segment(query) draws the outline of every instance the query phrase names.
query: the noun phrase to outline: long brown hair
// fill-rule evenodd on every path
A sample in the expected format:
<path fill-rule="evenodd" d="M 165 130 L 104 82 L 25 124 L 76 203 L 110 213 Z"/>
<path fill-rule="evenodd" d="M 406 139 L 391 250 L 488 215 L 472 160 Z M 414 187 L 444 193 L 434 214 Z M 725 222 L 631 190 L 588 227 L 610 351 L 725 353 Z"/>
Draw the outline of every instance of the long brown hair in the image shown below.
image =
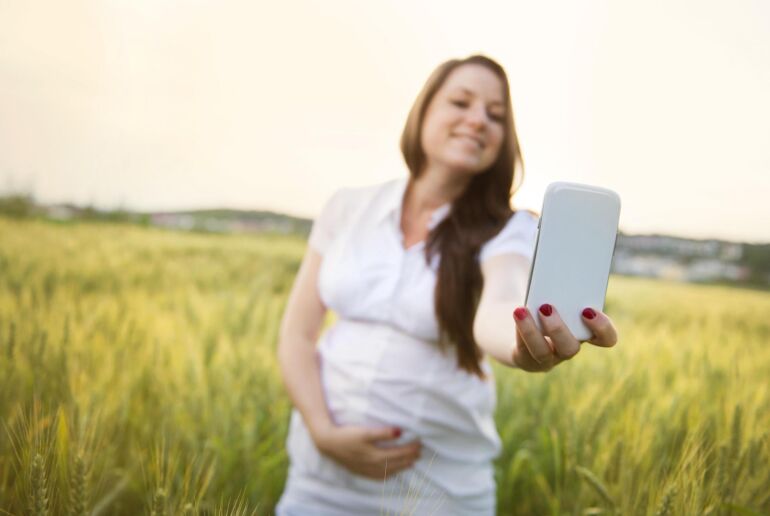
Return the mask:
<path fill-rule="evenodd" d="M 409 113 L 401 138 L 401 149 L 412 179 L 418 178 L 426 166 L 426 157 L 421 144 L 421 133 L 425 113 L 430 102 L 453 70 L 464 64 L 476 64 L 484 66 L 496 74 L 503 84 L 505 109 L 503 141 L 496 161 L 486 170 L 474 176 L 461 196 L 454 200 L 449 215 L 429 233 L 424 254 L 428 263 L 437 252 L 441 256 L 435 291 L 434 304 L 440 330 L 440 346 L 453 345 L 457 348 L 458 366 L 485 379 L 480 363 L 482 354 L 475 341 L 473 333 L 473 323 L 483 284 L 483 278 L 477 258 L 482 245 L 500 232 L 513 213 L 511 206 L 515 177 L 523 175 L 523 161 L 515 129 L 507 75 L 501 65 L 489 58 L 481 55 L 473 55 L 463 59 L 452 59 L 441 64 L 430 76 L 417 97 Z M 522 173 L 516 174 L 518 164 Z"/>

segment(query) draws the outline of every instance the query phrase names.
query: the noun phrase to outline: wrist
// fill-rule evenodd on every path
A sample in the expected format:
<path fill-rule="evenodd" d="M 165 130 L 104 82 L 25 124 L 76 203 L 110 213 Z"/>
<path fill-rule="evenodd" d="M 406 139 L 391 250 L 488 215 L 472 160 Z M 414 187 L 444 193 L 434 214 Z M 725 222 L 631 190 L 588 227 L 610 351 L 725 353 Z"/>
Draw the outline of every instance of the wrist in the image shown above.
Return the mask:
<path fill-rule="evenodd" d="M 335 426 L 331 420 L 320 421 L 310 425 L 308 429 L 312 439 L 319 450 L 325 449 L 330 434 L 333 430 Z"/>

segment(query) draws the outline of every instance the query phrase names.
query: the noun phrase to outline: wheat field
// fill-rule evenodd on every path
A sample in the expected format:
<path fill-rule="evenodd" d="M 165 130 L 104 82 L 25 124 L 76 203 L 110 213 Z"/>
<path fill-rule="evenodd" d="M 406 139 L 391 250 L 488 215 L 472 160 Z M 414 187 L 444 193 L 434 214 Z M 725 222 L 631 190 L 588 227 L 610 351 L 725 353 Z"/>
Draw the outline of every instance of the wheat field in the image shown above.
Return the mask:
<path fill-rule="evenodd" d="M 281 313 L 306 244 L 298 237 L 195 234 L 116 224 L 58 223 L 0 218 L 0 514 L 270 514 L 281 493 L 288 466 L 284 447 L 291 404 L 282 384 L 275 353 Z M 494 365 L 498 390 L 497 425 L 505 446 L 496 464 L 499 514 L 523 515 L 658 514 L 770 514 L 770 293 L 712 286 L 695 286 L 612 276 L 606 306 L 620 330 L 620 344 L 609 350 L 585 345 L 577 357 L 546 374 L 531 374 Z"/>

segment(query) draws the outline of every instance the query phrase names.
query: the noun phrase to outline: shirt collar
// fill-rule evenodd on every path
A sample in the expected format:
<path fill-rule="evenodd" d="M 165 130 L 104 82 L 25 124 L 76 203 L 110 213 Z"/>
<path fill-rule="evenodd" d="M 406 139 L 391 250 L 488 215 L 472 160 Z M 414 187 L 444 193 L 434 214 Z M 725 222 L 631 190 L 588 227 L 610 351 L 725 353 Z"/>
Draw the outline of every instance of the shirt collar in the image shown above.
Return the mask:
<path fill-rule="evenodd" d="M 409 176 L 393 179 L 383 200 L 383 204 L 377 216 L 377 222 L 387 219 L 392 220 L 397 226 L 400 222 L 397 218 L 401 214 L 403 199 L 409 180 Z M 434 210 L 428 225 L 429 231 L 437 225 L 448 215 L 451 210 L 451 202 L 447 202 Z"/>

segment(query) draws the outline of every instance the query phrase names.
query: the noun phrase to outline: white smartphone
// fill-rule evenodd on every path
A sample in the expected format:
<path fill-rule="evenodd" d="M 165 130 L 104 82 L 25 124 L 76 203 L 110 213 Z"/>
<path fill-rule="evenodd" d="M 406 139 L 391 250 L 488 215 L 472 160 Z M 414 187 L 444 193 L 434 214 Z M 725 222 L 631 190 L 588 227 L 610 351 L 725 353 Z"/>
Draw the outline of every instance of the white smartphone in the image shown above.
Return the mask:
<path fill-rule="evenodd" d="M 620 210 L 620 197 L 613 191 L 604 188 L 568 182 L 556 182 L 549 185 L 545 193 L 534 256 L 532 261 L 525 303 L 541 331 L 538 310 L 542 304 L 547 303 L 553 305 L 574 336 L 580 341 L 590 339 L 593 335 L 580 317 L 584 308 L 591 307 L 603 311 L 611 264 L 616 240 Z"/>

